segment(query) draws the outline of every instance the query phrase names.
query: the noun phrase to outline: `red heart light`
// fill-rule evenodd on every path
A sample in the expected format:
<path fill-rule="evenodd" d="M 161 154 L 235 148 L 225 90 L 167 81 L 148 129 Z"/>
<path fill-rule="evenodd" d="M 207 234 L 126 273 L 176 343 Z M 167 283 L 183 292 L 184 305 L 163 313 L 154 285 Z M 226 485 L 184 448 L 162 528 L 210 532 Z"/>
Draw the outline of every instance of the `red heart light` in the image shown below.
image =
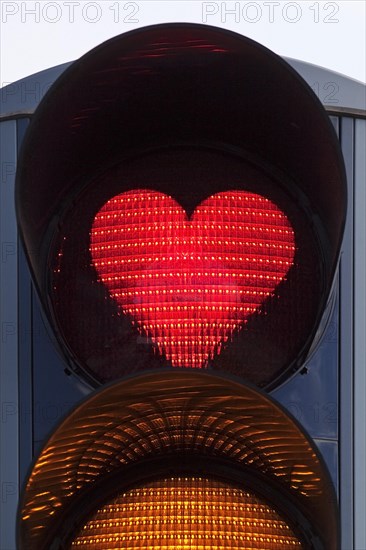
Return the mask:
<path fill-rule="evenodd" d="M 245 191 L 233 191 L 217 193 L 203 201 L 195 210 L 190 219 L 178 203 L 171 197 L 156 191 L 139 189 L 120 194 L 107 201 L 97 214 L 92 225 L 90 251 L 100 281 L 104 283 L 123 311 L 131 315 L 141 333 L 150 337 L 173 366 L 204 367 L 210 358 L 219 353 L 224 342 L 245 323 L 284 278 L 292 265 L 295 251 L 294 233 L 289 221 L 282 211 L 267 198 Z"/>

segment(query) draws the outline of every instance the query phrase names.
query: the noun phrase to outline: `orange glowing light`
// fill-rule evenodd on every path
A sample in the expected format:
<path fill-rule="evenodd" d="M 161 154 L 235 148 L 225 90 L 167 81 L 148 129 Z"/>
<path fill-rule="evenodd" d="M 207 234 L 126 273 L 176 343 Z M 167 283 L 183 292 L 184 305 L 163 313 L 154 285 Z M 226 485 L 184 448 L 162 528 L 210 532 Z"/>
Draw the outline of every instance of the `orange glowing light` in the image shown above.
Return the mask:
<path fill-rule="evenodd" d="M 215 354 L 219 354 L 223 345 L 274 292 L 293 264 L 295 250 L 294 233 L 289 221 L 282 211 L 267 198 L 245 191 L 230 191 L 215 194 L 198 205 L 190 218 L 173 198 L 159 192 L 139 189 L 123 193 L 108 200 L 95 216 L 91 231 L 90 252 L 100 280 L 104 283 L 124 313 L 131 315 L 142 335 L 149 336 L 173 366 L 205 367 Z"/>
<path fill-rule="evenodd" d="M 84 526 L 73 541 L 71 548 L 110 550 L 125 548 L 145 550 L 219 550 L 223 549 L 262 550 L 280 550 L 287 549 L 302 550 L 304 546 L 288 524 L 273 507 L 252 493 L 223 482 L 199 477 L 175 477 L 148 483 L 120 495 L 111 502 L 102 506 Z"/>

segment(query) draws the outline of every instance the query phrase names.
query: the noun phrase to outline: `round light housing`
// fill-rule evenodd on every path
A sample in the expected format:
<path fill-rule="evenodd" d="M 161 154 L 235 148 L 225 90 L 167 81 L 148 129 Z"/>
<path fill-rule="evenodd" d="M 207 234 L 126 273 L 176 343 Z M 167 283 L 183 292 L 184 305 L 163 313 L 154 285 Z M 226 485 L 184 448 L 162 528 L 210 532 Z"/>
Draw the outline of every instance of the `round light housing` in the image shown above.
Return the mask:
<path fill-rule="evenodd" d="M 95 393 L 81 404 L 60 425 L 48 441 L 33 467 L 21 500 L 19 512 L 19 550 L 39 550 L 62 547 L 81 536 L 80 529 L 100 510 L 117 496 L 146 488 L 159 480 L 182 477 L 208 479 L 228 487 L 249 492 L 281 516 L 307 550 L 336 550 L 338 546 L 338 514 L 333 485 L 317 449 L 291 417 L 266 394 L 222 376 L 214 376 L 195 369 L 176 369 L 169 371 L 130 378 Z"/>
<path fill-rule="evenodd" d="M 345 217 L 346 199 L 345 173 L 338 141 L 325 110 L 309 87 L 286 62 L 262 46 L 242 36 L 204 25 L 170 24 L 144 28 L 113 38 L 71 65 L 49 91 L 34 115 L 24 141 L 17 177 L 17 206 L 19 223 L 32 270 L 49 321 L 71 369 L 95 386 L 133 372 L 178 366 L 206 368 L 230 372 L 263 387 L 272 388 L 301 367 L 314 340 L 331 291 Z M 263 300 L 249 306 L 244 298 L 239 307 L 250 308 L 240 317 L 215 315 L 227 307 L 226 296 L 216 293 L 215 301 L 200 300 L 209 311 L 202 317 L 203 331 L 199 336 L 196 325 L 190 335 L 191 316 L 161 316 L 157 308 L 163 292 L 155 300 L 129 291 L 133 303 L 139 300 L 147 312 L 137 316 L 133 305 L 118 302 L 96 261 L 94 239 L 98 215 L 116 197 L 145 190 L 169 197 L 192 225 L 199 209 L 214 197 L 235 193 L 254 194 L 279 211 L 294 235 L 287 244 L 295 248 L 293 258 L 284 258 L 291 266 L 280 282 L 262 295 Z M 265 223 L 256 234 L 253 228 L 258 221 L 243 213 L 238 219 L 232 232 L 221 229 L 218 204 L 206 216 L 205 239 L 216 241 L 204 261 L 193 259 L 194 267 L 161 288 L 167 292 L 178 287 L 197 296 L 210 285 L 225 294 L 228 287 L 216 285 L 219 274 L 235 271 L 247 262 L 249 243 L 261 244 L 266 250 Z M 261 258 L 263 263 L 245 271 L 261 277 L 271 276 L 264 268 L 278 251 L 274 243 Z M 188 283 L 187 278 L 201 268 L 211 275 L 203 286 Z M 245 237 L 242 245 L 229 252 L 217 241 L 234 241 L 236 228 Z M 111 257 L 104 257 L 104 262 L 116 262 L 115 239 L 108 235 Z M 264 291 L 250 276 L 243 292 Z M 162 231 L 164 215 L 160 206 L 151 214 Z M 174 341 L 178 332 L 196 348 L 195 352 Z M 142 245 L 137 260 L 147 264 L 151 255 Z M 144 243 L 162 242 L 163 235 L 152 231 Z M 197 249 L 187 246 L 185 254 L 197 256 Z M 222 326 L 210 334 L 211 321 Z M 225 256 L 239 258 L 231 265 L 226 263 Z M 162 254 L 155 267 L 163 271 Z M 173 324 L 173 328 L 157 328 L 157 324 Z M 140 216 L 138 226 L 142 229 L 146 220 Z M 119 277 L 120 269 L 106 277 Z M 232 206 L 239 212 L 239 200 Z M 242 227 L 251 227 L 245 236 Z M 140 284 L 136 291 L 147 291 Z"/>

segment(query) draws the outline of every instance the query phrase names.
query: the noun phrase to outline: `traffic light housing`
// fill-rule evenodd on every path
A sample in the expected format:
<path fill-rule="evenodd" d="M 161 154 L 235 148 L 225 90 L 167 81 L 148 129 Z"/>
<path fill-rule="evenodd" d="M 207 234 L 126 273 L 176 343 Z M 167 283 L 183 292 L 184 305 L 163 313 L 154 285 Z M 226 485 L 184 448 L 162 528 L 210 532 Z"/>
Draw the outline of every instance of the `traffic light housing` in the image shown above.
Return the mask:
<path fill-rule="evenodd" d="M 36 462 L 21 501 L 20 543 L 22 548 L 65 548 L 85 545 L 89 548 L 172 548 L 187 547 L 232 548 L 237 547 L 279 549 L 288 546 L 303 549 L 338 548 L 337 504 L 334 490 L 319 452 L 294 419 L 265 394 L 236 380 L 195 370 L 174 370 L 131 377 L 95 393 L 76 408 L 53 433 Z M 168 513 L 167 481 L 178 477 L 209 480 L 249 492 L 255 502 L 240 507 L 237 501 L 232 503 L 228 494 L 209 511 L 204 505 L 209 499 L 200 497 L 196 509 L 184 494 L 185 484 Z M 126 516 L 119 507 L 106 511 L 106 504 L 119 495 L 121 509 L 127 492 L 147 487 L 156 480 L 161 482 L 160 495 L 164 506 L 160 510 L 152 498 L 147 498 L 139 509 L 139 498 Z M 82 526 L 97 509 L 108 513 L 90 528 Z M 210 525 L 209 512 L 219 516 L 222 525 Z"/>
<path fill-rule="evenodd" d="M 69 67 L 41 104 L 26 137 L 18 176 L 17 201 L 19 223 L 42 302 L 71 368 L 96 386 L 128 373 L 169 366 L 193 366 L 233 372 L 263 387 L 273 387 L 303 364 L 323 315 L 333 280 L 345 217 L 346 191 L 341 153 L 328 116 L 310 89 L 282 59 L 250 40 L 219 29 L 196 25 L 174 24 L 139 29 L 106 42 Z M 138 227 L 154 227 L 137 237 L 148 261 L 144 264 L 128 250 L 128 234 L 123 255 L 104 252 L 103 265 L 112 262 L 115 267 L 103 273 L 90 232 L 111 199 L 142 189 L 157 191 L 157 197 L 170 196 L 182 214 L 171 213 L 171 235 L 164 235 L 163 219 L 152 219 L 154 207 L 144 220 L 143 206 L 129 214 L 139 217 Z M 180 231 L 182 244 L 195 233 L 201 231 L 192 260 L 197 267 L 183 285 L 191 287 L 197 308 L 174 291 L 171 300 L 164 298 L 168 311 L 178 303 L 193 310 L 191 315 L 156 315 L 156 305 L 151 305 L 147 293 L 140 298 L 140 309 L 147 309 L 145 317 L 121 296 L 132 285 L 128 262 L 141 267 L 134 274 L 134 293 L 151 290 L 140 276 L 147 270 L 158 286 L 182 286 L 178 275 L 167 282 L 165 273 L 180 270 L 179 259 L 192 252 L 171 243 Z M 207 324 L 229 325 L 229 329 L 218 328 L 201 360 L 171 360 L 171 354 L 158 341 L 173 337 L 166 328 L 164 334 L 156 325 L 174 324 L 178 318 L 191 325 L 198 316 Z M 202 293 L 199 302 L 195 290 L 213 282 L 217 292 L 237 290 L 227 308 L 227 315 L 202 315 L 208 298 Z M 225 226 L 218 232 L 222 207 L 226 224 L 237 223 L 238 245 L 224 245 L 232 236 Z M 220 193 L 220 198 L 209 205 L 200 228 L 191 228 L 204 201 Z M 262 216 L 272 216 L 276 204 L 279 218 L 267 225 L 267 238 L 257 231 Z M 223 192 L 247 194 L 246 213 L 239 214 L 239 201 Z M 188 329 L 183 337 L 197 347 L 201 329 L 195 326 L 192 334 Z M 277 241 L 289 251 L 268 263 Z M 270 201 L 250 210 L 251 193 Z M 117 243 L 122 239 L 119 219 L 110 230 Z M 115 290 L 107 282 L 112 276 L 122 281 Z M 149 255 L 152 242 L 162 244 Z M 221 289 L 221 282 L 226 276 L 229 288 Z M 179 216 L 188 218 L 185 231 Z M 202 237 L 212 241 L 202 245 Z M 188 345 L 187 356 L 194 356 Z"/>
<path fill-rule="evenodd" d="M 70 370 L 94 386 L 128 375 L 155 369 L 152 379 L 181 377 L 178 386 L 204 377 L 208 387 L 217 373 L 239 376 L 244 394 L 254 393 L 256 404 L 250 426 L 259 420 L 263 395 L 246 385 L 247 380 L 270 390 L 300 369 L 317 337 L 331 291 L 345 218 L 346 192 L 342 157 L 328 117 L 310 89 L 284 61 L 252 41 L 218 29 L 193 25 L 167 25 L 135 31 L 104 44 L 70 67 L 46 96 L 32 122 L 23 146 L 17 183 L 17 204 L 19 225 L 40 297 Z M 317 466 L 327 510 L 326 531 L 322 533 L 314 511 L 296 502 L 302 520 L 289 518 L 304 539 L 305 548 L 338 548 L 337 515 L 328 476 L 320 462 Z M 129 216 L 138 221 L 137 227 L 150 225 L 151 231 L 137 236 L 138 254 L 125 252 L 122 259 L 137 266 L 139 285 L 121 282 L 114 288 L 108 279 L 127 280 L 132 271 L 120 267 L 120 250 L 134 240 L 121 238 L 121 228 L 130 232 L 135 224 L 126 222 Z M 140 283 L 148 251 L 156 242 L 160 248 L 152 257 L 147 273 L 160 279 L 155 297 L 123 303 L 115 297 L 124 292 L 132 296 L 157 289 Z M 220 476 L 220 468 L 214 458 L 202 467 L 189 470 L 181 454 L 175 474 Z M 178 322 L 192 325 L 190 331 L 183 326 L 184 342 L 168 350 L 173 331 L 159 332 L 157 324 L 173 325 L 175 330 Z M 217 328 L 207 349 L 201 344 L 198 322 L 204 325 L 228 325 L 228 333 Z M 163 304 L 175 314 L 156 315 L 164 291 L 172 287 L 174 297 Z M 188 260 L 190 297 L 178 295 L 188 279 L 180 273 Z M 229 317 L 204 315 L 199 307 L 207 307 L 211 313 L 225 304 Z M 119 246 L 107 259 L 99 250 L 108 243 Z M 319 460 L 314 448 L 297 426 L 299 436 L 309 447 L 313 461 Z M 22 502 L 33 502 L 32 474 Z M 170 227 L 170 249 L 165 248 L 164 220 Z M 137 311 L 142 306 L 152 309 L 147 321 Z M 249 478 L 261 475 L 261 469 L 251 463 Z M 118 270 L 103 271 L 105 262 L 118 263 Z M 271 487 L 272 477 L 265 470 L 263 487 Z M 177 321 L 177 306 L 190 312 Z M 272 402 L 265 423 L 279 408 Z M 260 232 L 263 228 L 275 237 L 266 241 Z M 111 212 L 116 215 L 117 225 L 105 220 Z M 248 316 L 235 313 L 244 302 Z M 295 458 L 286 467 L 297 474 Z M 29 539 L 20 537 L 21 547 L 29 547 Z M 222 300 L 222 293 L 234 293 L 234 298 Z M 39 471 L 44 461 L 41 457 L 33 472 Z M 166 280 L 166 273 L 174 273 L 173 282 Z M 204 294 L 211 286 L 214 290 L 213 297 Z M 284 426 L 294 421 L 283 415 Z M 180 262 L 170 263 L 168 252 Z M 236 395 L 232 384 L 221 380 Z M 210 238 L 208 250 L 201 244 Z M 191 375 L 191 367 L 201 370 Z"/>

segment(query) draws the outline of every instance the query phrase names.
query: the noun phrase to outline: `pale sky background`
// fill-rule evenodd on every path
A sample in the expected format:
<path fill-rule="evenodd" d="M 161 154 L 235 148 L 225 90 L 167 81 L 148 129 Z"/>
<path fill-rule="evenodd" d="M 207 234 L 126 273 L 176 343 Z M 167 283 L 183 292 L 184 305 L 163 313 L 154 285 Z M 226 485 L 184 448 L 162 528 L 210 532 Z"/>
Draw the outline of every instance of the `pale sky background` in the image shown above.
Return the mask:
<path fill-rule="evenodd" d="M 281 1 L 237 1 L 159 0 L 125 1 L 117 0 L 13 1 L 1 0 L 1 63 L 0 82 L 2 86 L 39 71 L 77 58 L 109 38 L 139 27 L 158 23 L 183 21 L 209 24 L 230 29 L 258 41 L 280 55 L 305 61 L 325 67 L 366 83 L 366 0 L 323 1 L 303 0 L 297 2 Z"/>

